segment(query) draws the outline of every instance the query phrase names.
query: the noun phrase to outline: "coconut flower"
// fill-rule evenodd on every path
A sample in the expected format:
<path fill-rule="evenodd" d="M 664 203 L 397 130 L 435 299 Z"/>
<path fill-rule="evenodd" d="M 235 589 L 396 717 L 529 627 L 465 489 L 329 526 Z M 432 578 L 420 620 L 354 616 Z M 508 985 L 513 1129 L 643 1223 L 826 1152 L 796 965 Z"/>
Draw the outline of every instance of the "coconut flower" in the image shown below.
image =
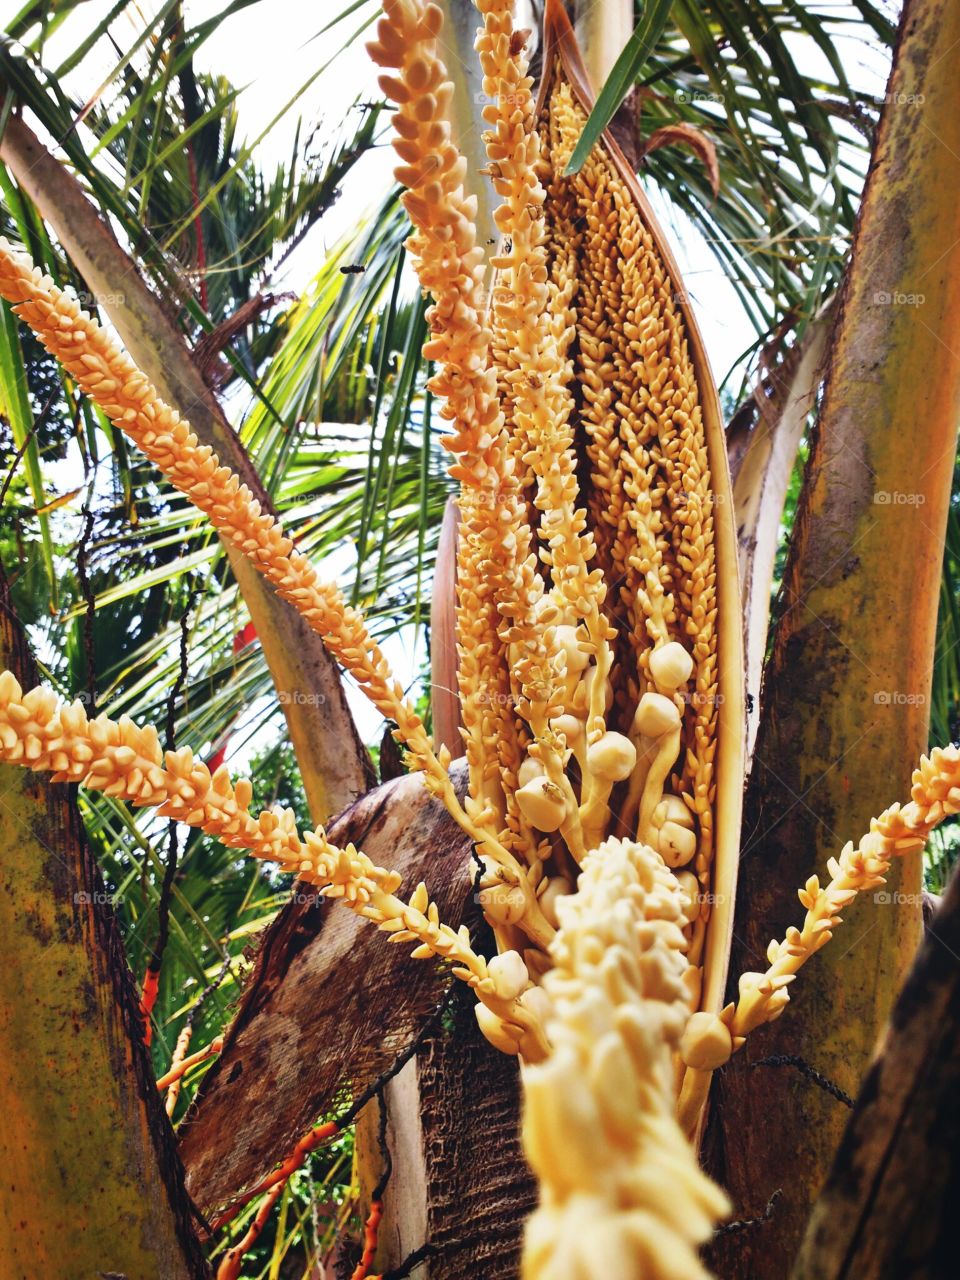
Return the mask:
<path fill-rule="evenodd" d="M 448 777 L 449 754 L 434 745 L 358 611 L 314 567 L 94 320 L 8 243 L 0 240 L 0 293 L 98 406 L 306 620 L 395 730 L 429 790 L 473 839 L 482 867 L 479 897 L 499 953 L 489 960 L 441 920 L 425 884 L 400 898 L 400 877 L 351 846 L 332 846 L 322 829 L 300 834 L 291 812 L 251 814 L 251 783 L 209 770 L 187 750 L 162 753 L 155 729 L 61 705 L 47 689 L 23 691 L 8 672 L 0 676 L 0 758 L 146 806 L 307 880 L 422 956 L 441 959 L 476 992 L 479 1028 L 496 1047 L 524 1061 L 526 1148 L 543 1190 L 524 1253 L 527 1280 L 566 1275 L 702 1276 L 696 1250 L 725 1211 L 725 1199 L 697 1169 L 695 1146 L 711 1075 L 755 1027 L 782 1014 L 796 970 L 828 941 L 853 895 L 880 883 L 892 857 L 918 848 L 936 821 L 960 810 L 960 755 L 954 748 L 921 762 L 910 803 L 885 811 L 865 838 L 799 892 L 807 920 L 769 948 L 767 972 L 742 975 L 738 1004 L 723 1005 L 733 913 L 743 772 L 743 696 L 736 544 L 721 413 L 706 354 L 672 254 L 630 166 L 606 133 L 575 175 L 565 171 L 592 106 L 591 90 L 562 4 L 547 2 L 543 77 L 536 96 L 510 0 L 477 0 L 487 153 L 501 239 L 488 263 L 478 242 L 467 168 L 452 139 L 449 78 L 439 53 L 440 9 L 424 0 L 386 0 L 370 51 L 392 102 L 396 172 L 413 229 L 407 247 L 429 302 L 426 348 L 458 493 L 457 625 L 459 686 L 469 783 L 461 804 Z"/>

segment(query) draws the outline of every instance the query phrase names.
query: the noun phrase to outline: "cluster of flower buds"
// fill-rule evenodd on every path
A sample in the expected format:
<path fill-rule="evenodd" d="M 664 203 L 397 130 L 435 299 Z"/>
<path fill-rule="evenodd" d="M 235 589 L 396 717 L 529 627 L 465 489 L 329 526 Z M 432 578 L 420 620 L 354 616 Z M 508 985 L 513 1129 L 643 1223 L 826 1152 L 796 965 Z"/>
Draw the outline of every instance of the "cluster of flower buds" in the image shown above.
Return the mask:
<path fill-rule="evenodd" d="M 634 842 L 609 839 L 587 856 L 576 893 L 558 901 L 561 929 L 551 949 L 554 966 L 543 978 L 544 1016 L 552 1050 L 548 1060 L 525 1071 L 524 1145 L 541 1188 L 540 1203 L 528 1226 L 524 1257 L 524 1280 L 550 1280 L 562 1274 L 600 1280 L 613 1276 L 642 1276 L 657 1280 L 705 1276 L 696 1251 L 727 1207 L 725 1197 L 698 1169 L 695 1154 L 675 1119 L 673 1055 L 689 1029 L 683 908 L 676 881 L 653 849 Z"/>

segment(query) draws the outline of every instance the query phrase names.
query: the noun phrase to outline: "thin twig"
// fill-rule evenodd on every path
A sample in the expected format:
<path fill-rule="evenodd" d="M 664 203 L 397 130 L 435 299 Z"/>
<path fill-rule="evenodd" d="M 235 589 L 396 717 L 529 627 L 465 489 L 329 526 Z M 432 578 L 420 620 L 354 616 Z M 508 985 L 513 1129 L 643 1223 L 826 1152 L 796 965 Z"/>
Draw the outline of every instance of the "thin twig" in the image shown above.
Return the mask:
<path fill-rule="evenodd" d="M 149 969 L 159 972 L 169 935 L 169 911 L 179 854 L 178 830 L 176 820 L 168 823 L 168 847 L 165 869 L 158 906 L 158 925 L 157 936 L 149 964 Z M 176 708 L 186 684 L 188 672 L 189 619 L 194 600 L 192 595 L 180 619 L 179 670 L 167 700 L 164 751 L 174 751 L 176 742 Z"/>
<path fill-rule="evenodd" d="M 57 397 L 56 389 L 51 394 L 36 417 L 22 444 L 15 455 L 9 470 L 0 489 L 0 508 L 2 506 L 17 469 L 25 454 L 32 440 L 41 426 L 45 421 Z"/>
<path fill-rule="evenodd" d="M 750 1063 L 751 1067 L 780 1067 L 787 1066 L 795 1068 L 804 1076 L 817 1086 L 847 1107 L 853 1109 L 855 1105 L 854 1099 L 828 1078 L 818 1071 L 798 1055 L 775 1055 Z"/>
<path fill-rule="evenodd" d="M 735 1220 L 718 1228 L 714 1234 L 718 1237 L 723 1236 L 768 1223 L 774 1214 L 776 1204 L 782 1194 L 782 1189 L 778 1188 L 769 1199 L 762 1213 L 758 1216 Z M 388 1280 L 386 1276 L 383 1280 Z M 394 1280 L 391 1276 L 389 1280 Z"/>
<path fill-rule="evenodd" d="M 230 969 L 232 958 L 228 952 L 224 956 L 220 970 L 200 994 L 188 1014 L 185 1025 L 192 1026 L 207 1000 L 221 985 Z"/>
<path fill-rule="evenodd" d="M 426 1242 L 406 1257 L 399 1266 L 384 1274 L 380 1280 L 405 1280 L 420 1263 L 440 1255 L 444 1251 L 438 1246 Z"/>
<path fill-rule="evenodd" d="M 0 508 L 2 506 L 17 469 L 36 431 L 36 422 L 31 428 L 14 458 L 0 490 Z"/>
<path fill-rule="evenodd" d="M 400 1265 L 378 1277 L 371 1277 L 371 1280 L 404 1280 L 423 1262 L 432 1258 L 452 1254 L 484 1240 L 486 1237 L 484 1233 L 477 1232 L 440 1245 L 425 1243 L 406 1257 Z"/>

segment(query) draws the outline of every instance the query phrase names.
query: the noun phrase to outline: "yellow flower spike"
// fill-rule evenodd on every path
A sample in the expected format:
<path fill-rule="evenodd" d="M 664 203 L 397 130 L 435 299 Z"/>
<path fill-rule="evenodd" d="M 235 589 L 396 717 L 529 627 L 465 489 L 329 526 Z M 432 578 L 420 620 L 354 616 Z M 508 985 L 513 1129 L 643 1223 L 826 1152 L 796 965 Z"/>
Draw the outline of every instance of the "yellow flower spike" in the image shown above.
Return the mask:
<path fill-rule="evenodd" d="M 519 861 L 496 837 L 496 832 L 478 828 L 461 807 L 447 773 L 449 757 L 435 751 L 417 714 L 390 673 L 389 666 L 358 611 L 347 605 L 336 585 L 321 583 L 306 557 L 295 550 L 274 518 L 263 513 L 244 485 L 208 448 L 200 448 L 187 423 L 165 404 L 124 353 L 79 304 L 0 237 L 0 295 L 10 301 L 14 311 L 32 327 L 43 344 L 77 380 L 79 385 L 158 467 L 275 586 L 280 594 L 296 607 L 385 718 L 394 720 L 417 768 L 424 770 L 426 784 L 465 830 L 506 868 L 523 892 L 528 909 L 523 927 L 543 945 L 553 933 L 539 912 Z M 89 726 L 90 743 L 99 751 L 108 744 L 107 735 L 121 732 L 109 719 L 100 716 Z"/>
<path fill-rule="evenodd" d="M 159 398 L 151 386 L 94 320 L 19 253 L 15 253 L 7 241 L 0 238 L 0 292 L 77 381 L 81 387 L 233 544 L 245 553 L 322 636 L 338 660 L 353 676 L 385 717 L 395 720 L 418 766 L 429 767 L 433 752 L 420 720 L 390 678 L 386 662 L 358 613 L 346 604 L 335 585 L 318 583 L 316 572 L 283 534 L 276 520 L 260 511 L 259 505 L 209 448 L 199 448 L 187 424 Z"/>
<path fill-rule="evenodd" d="M 126 717 L 116 723 L 104 714 L 91 723 L 83 723 L 74 705 L 63 718 L 53 691 L 40 687 L 23 694 L 17 681 L 0 676 L 0 728 L 7 727 L 10 734 L 0 734 L 0 761 L 51 772 L 55 781 L 73 781 L 139 805 L 148 804 L 160 814 L 204 831 L 230 847 L 243 849 L 258 859 L 274 861 L 283 869 L 320 888 L 323 894 L 342 898 L 349 907 L 397 937 L 418 941 L 417 954 L 449 960 L 503 1024 L 516 1028 L 532 1061 L 538 1061 L 548 1052 L 544 1032 L 534 1012 L 519 1001 L 515 983 L 489 983 L 487 963 L 473 951 L 467 930 L 455 931 L 439 922 L 438 910 L 421 883 L 408 905 L 394 895 L 401 881 L 396 872 L 379 867 L 351 844 L 342 850 L 330 843 L 321 827 L 300 837 L 292 812 L 264 810 L 257 817 L 249 812 L 250 784 L 242 778 L 235 787 L 224 767 L 213 774 L 185 748 L 166 757 L 177 769 L 162 768 L 158 736 L 150 730 L 141 731 Z M 149 772 L 157 779 L 149 800 L 143 796 L 140 780 Z M 118 745 L 123 737 L 137 742 L 137 746 Z M 28 755 L 23 748 L 27 741 L 36 744 Z"/>
<path fill-rule="evenodd" d="M 601 736 L 604 729 L 603 685 L 613 661 L 608 642 L 614 635 L 601 611 L 605 592 L 602 576 L 587 569 L 595 550 L 584 511 L 578 508 L 578 489 L 571 417 L 574 408 L 567 351 L 573 330 L 561 320 L 550 298 L 544 231 L 545 192 L 539 180 L 540 138 L 536 131 L 534 99 L 522 47 L 524 34 L 515 32 L 510 0 L 475 0 L 484 22 L 476 43 L 489 102 L 482 114 L 492 128 L 484 135 L 494 186 L 503 199 L 495 219 L 506 242 L 491 264 L 498 269 L 492 310 L 502 364 L 498 369 L 501 393 L 508 412 L 512 457 L 523 465 L 539 517 L 540 558 L 551 574 L 551 599 L 557 607 L 564 634 L 583 621 L 585 645 L 592 653 L 601 677 L 595 684 L 587 719 L 588 741 Z M 513 645 L 526 643 L 528 653 L 515 667 L 513 686 L 530 711 L 526 718 L 556 786 L 562 766 L 545 734 L 549 717 L 531 694 L 536 685 L 551 691 L 556 677 L 550 665 L 559 637 L 537 626 L 538 584 L 536 590 L 514 592 L 507 636 Z M 589 799 L 596 784 L 589 770 L 583 776 L 584 800 L 596 824 L 596 814 L 605 811 L 605 803 Z M 581 857 L 590 842 L 580 834 L 581 814 L 571 821 L 575 856 Z M 571 668 L 569 643 L 565 634 L 562 642 Z"/>
<path fill-rule="evenodd" d="M 463 190 L 464 163 L 451 139 L 447 109 L 452 89 L 436 48 L 442 17 L 436 5 L 388 0 L 369 51 L 375 62 L 398 73 L 380 77 L 381 88 L 396 103 L 394 148 L 404 162 L 394 174 L 407 189 L 402 198 L 415 229 L 407 244 L 422 287 L 434 300 L 426 315 L 432 333 L 423 353 L 439 367 L 430 385 L 455 433 L 442 441 L 456 458 L 449 472 L 461 485 L 457 563 L 459 682 L 471 795 L 483 817 L 481 829 L 494 836 L 506 822 L 514 831 L 520 827 L 510 791 L 503 788 L 501 764 L 508 774 L 521 760 L 517 728 L 509 711 L 510 688 L 500 631 L 499 589 L 526 557 L 529 537 L 498 400 L 496 375 L 488 361 L 490 334 L 483 320 L 483 250 L 476 245 L 475 203 Z"/>
<path fill-rule="evenodd" d="M 706 1277 L 695 1251 L 728 1208 L 725 1196 L 698 1169 L 695 1155 L 674 1118 L 673 1054 L 688 1022 L 680 888 L 654 852 L 634 842 L 608 840 L 586 858 L 576 892 L 557 901 L 561 927 L 551 950 L 554 966 L 541 983 L 550 1004 L 545 1020 L 553 1050 L 546 1062 L 525 1069 L 524 1145 L 541 1187 L 540 1202 L 527 1227 L 524 1253 L 523 1280 L 549 1280 L 570 1273 L 591 1280 L 641 1275 L 652 1280 Z"/>
<path fill-rule="evenodd" d="M 838 857 L 828 861 L 829 882 L 821 886 L 818 876 L 811 876 L 797 895 L 807 911 L 802 927 L 789 926 L 782 941 L 772 940 L 767 951 L 768 969 L 763 973 L 747 973 L 740 975 L 738 1001 L 729 1020 L 733 1052 L 752 1030 L 781 1016 L 789 1000 L 788 988 L 800 968 L 829 942 L 842 919 L 839 913 L 861 892 L 880 888 L 894 858 L 921 850 L 934 826 L 960 811 L 960 748 L 952 745 L 923 757 L 912 778 L 911 802 L 903 807 L 896 803 L 870 822 L 870 830 L 855 847 L 850 841 Z M 681 1120 L 690 1128 L 709 1083 L 709 1070 L 688 1070 L 680 1103 Z M 688 1058 L 688 1065 L 695 1069 L 697 1064 Z"/>
<path fill-rule="evenodd" d="M 535 114 L 541 143 L 540 179 L 548 194 L 543 218 L 552 309 L 571 334 L 567 349 L 580 392 L 575 429 L 587 461 L 585 505 L 598 550 L 590 565 L 611 585 L 603 610 L 618 627 L 610 670 L 615 700 L 604 727 L 629 736 L 638 754 L 633 776 L 610 794 L 609 830 L 634 832 L 679 870 L 687 867 L 700 885 L 688 929 L 690 961 L 700 972 L 689 981 L 695 1009 L 719 1014 L 724 992 L 738 858 L 743 716 L 735 529 L 730 505 L 723 423 L 704 348 L 674 261 L 634 173 L 608 134 L 603 135 L 575 176 L 563 172 L 594 102 L 569 21 L 559 0 L 548 0 L 545 9 L 544 70 Z M 654 694 L 673 706 L 671 724 L 634 723 L 637 705 Z M 591 688 L 587 749 L 591 744 L 602 681 Z M 663 801 L 685 805 L 681 821 L 660 809 Z M 599 797 L 589 769 L 581 800 Z M 590 813 L 590 844 L 594 843 L 596 816 Z"/>

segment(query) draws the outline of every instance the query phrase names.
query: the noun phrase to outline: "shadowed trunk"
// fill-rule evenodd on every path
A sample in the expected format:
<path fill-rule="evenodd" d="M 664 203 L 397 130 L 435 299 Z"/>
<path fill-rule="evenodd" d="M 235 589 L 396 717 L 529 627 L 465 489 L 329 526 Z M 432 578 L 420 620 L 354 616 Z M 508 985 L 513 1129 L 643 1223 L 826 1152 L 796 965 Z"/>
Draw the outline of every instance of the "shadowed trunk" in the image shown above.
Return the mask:
<path fill-rule="evenodd" d="M 9 119 L 0 144 L 0 157 L 55 233 L 64 250 L 99 301 L 132 359 L 150 380 L 164 400 L 189 420 L 201 444 L 209 446 L 238 474 L 265 511 L 276 514 L 271 499 L 186 346 L 184 336 L 75 179 L 18 118 Z M 283 708 L 311 812 L 317 823 L 338 812 L 376 781 L 369 758 L 358 736 L 336 665 L 317 635 L 238 551 L 224 548 L 252 620 L 276 688 L 286 696 Z"/>
<path fill-rule="evenodd" d="M 82 1277 L 115 1276 L 196 1280 L 209 1274 L 195 1232 L 173 1133 L 160 1101 L 143 1036 L 143 1020 L 106 889 L 88 849 L 72 789 L 15 766 L 0 767 L 0 840 L 4 878 L 0 900 L 0 964 L 4 977 L 0 1014 L 0 1166 L 0 1272 L 11 1280 L 35 1280 L 36 1276 Z M 3 582 L 0 586 L 0 663 L 29 688 L 38 682 L 36 669 Z"/>
<path fill-rule="evenodd" d="M 394 1168 L 385 1194 L 376 1269 L 386 1271 L 399 1266 L 427 1242 L 425 1260 L 409 1274 L 416 1280 L 517 1280 L 524 1222 L 536 1203 L 535 1183 L 520 1153 L 519 1081 L 516 1061 L 493 1048 L 479 1033 L 470 992 L 456 990 L 451 1016 L 426 1040 L 414 1060 L 387 1086 L 388 1136 Z M 377 1150 L 377 1104 L 367 1109 L 360 1127 L 368 1151 Z M 382 1159 L 364 1171 L 362 1186 L 369 1193 L 381 1171 Z"/>
<path fill-rule="evenodd" d="M 189 1188 L 211 1218 L 287 1153 L 319 1114 L 344 1107 L 339 1098 L 345 1085 L 354 1097 L 387 1072 L 429 1025 L 431 1033 L 418 1054 L 385 1089 L 394 1166 L 384 1203 L 382 1266 L 395 1266 L 427 1241 L 443 1252 L 434 1275 L 508 1277 L 518 1258 L 522 1220 L 532 1201 L 532 1185 L 519 1152 L 518 1068 L 479 1036 L 469 992 L 439 1029 L 434 1024 L 451 979 L 438 965 L 409 957 L 409 946 L 390 946 L 385 935 L 338 904 L 311 895 L 290 904 L 264 936 L 256 964 L 223 1049 L 179 1131 Z M 376 861 L 403 872 L 405 893 L 424 878 L 445 922 L 458 927 L 470 902 L 474 873 L 470 842 L 414 775 L 395 780 L 368 794 L 330 826 L 330 838 L 341 846 L 351 840 Z M 382 1170 L 376 1119 L 368 1114 L 359 1125 L 364 1182 L 373 1185 Z M 496 1253 L 504 1270 L 476 1270 Z M 462 792 L 466 769 L 458 764 L 453 773 Z M 470 1227 L 464 1227 L 464 1205 L 472 1205 Z"/>
<path fill-rule="evenodd" d="M 585 66 L 595 95 L 599 93 L 633 32 L 635 19 L 633 0 L 605 0 L 599 4 L 594 0 L 575 0 L 572 11 L 577 41 L 583 54 Z"/>
<path fill-rule="evenodd" d="M 877 1058 L 864 1081 L 856 1107 L 823 1192 L 816 1205 L 792 1275 L 794 1280 L 943 1280 L 957 1275 L 956 1209 L 960 1202 L 960 875 L 955 873 L 894 1010 Z"/>
<path fill-rule="evenodd" d="M 748 769 L 760 717 L 761 677 L 766 654 L 773 578 L 779 541 L 779 532 L 790 482 L 807 419 L 816 402 L 833 321 L 833 308 L 814 319 L 780 365 L 766 373 L 746 409 L 754 419 L 748 433 L 739 431 L 739 413 L 731 424 L 727 434 L 733 477 L 733 497 L 737 529 L 744 626 L 745 687 L 752 698 L 747 714 L 747 755 Z"/>
<path fill-rule="evenodd" d="M 960 7 L 942 0 L 912 0 L 905 8 L 900 41 L 861 212 L 783 589 L 782 616 L 764 685 L 764 702 L 746 808 L 732 974 L 763 968 L 767 944 L 797 918 L 795 891 L 887 804 L 908 798 L 911 768 L 927 744 L 927 714 L 944 534 L 960 408 L 960 359 L 941 337 L 960 331 L 960 210 L 954 194 L 960 171 L 960 83 L 943 51 L 960 41 Z M 784 1193 L 764 1228 L 724 1237 L 713 1250 L 719 1276 L 779 1280 L 789 1273 L 810 1210 L 832 1161 L 846 1118 L 843 1107 L 793 1071 L 751 1071 L 751 1062 L 770 1054 L 799 1053 L 848 1093 L 855 1092 L 919 941 L 921 927 L 920 858 L 894 868 L 889 896 L 852 905 L 840 936 L 800 974 L 784 1017 L 756 1033 L 720 1076 L 711 1164 L 741 1213 L 754 1213 L 778 1188 Z"/>
<path fill-rule="evenodd" d="M 439 51 L 455 88 L 449 110 L 453 126 L 453 140 L 466 160 L 470 179 L 470 193 L 477 197 L 476 231 L 478 244 L 484 245 L 496 232 L 492 216 L 498 200 L 489 177 L 477 176 L 488 164 L 482 133 L 489 127 L 480 117 L 485 101 L 482 90 L 482 75 L 473 43 L 481 20 L 472 0 L 438 0 L 444 20 L 439 42 Z"/>

